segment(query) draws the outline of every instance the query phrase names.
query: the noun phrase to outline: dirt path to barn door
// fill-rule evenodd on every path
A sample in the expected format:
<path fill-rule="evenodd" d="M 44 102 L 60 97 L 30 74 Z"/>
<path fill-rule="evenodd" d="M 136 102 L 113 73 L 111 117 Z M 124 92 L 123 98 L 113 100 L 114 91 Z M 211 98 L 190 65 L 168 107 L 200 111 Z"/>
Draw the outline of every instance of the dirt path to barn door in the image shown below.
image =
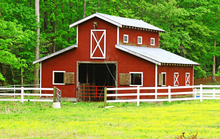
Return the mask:
<path fill-rule="evenodd" d="M 77 68 L 78 72 L 77 73 L 78 91 L 77 96 L 80 102 L 81 101 L 104 101 L 104 87 L 116 87 L 117 83 L 117 62 L 78 62 L 78 66 Z"/>

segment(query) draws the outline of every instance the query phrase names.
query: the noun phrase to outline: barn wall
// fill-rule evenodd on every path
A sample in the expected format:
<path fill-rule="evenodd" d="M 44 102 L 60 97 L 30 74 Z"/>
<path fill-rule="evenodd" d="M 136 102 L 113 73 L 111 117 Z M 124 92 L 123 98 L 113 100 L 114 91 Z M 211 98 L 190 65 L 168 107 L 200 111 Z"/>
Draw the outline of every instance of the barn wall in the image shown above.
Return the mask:
<path fill-rule="evenodd" d="M 179 86 L 186 86 L 185 81 L 186 83 L 185 75 L 186 73 L 190 73 L 190 85 L 193 85 L 194 80 L 193 79 L 193 66 L 158 66 L 158 74 L 160 74 L 162 72 L 166 72 L 166 86 L 174 86 L 174 74 L 175 72 L 179 72 L 179 76 L 178 80 L 179 82 Z M 187 91 L 192 91 L 191 87 L 186 89 L 181 89 L 182 92 Z M 178 92 L 181 90 L 179 89 L 172 89 L 171 92 Z M 167 90 L 158 90 L 158 92 L 167 92 Z"/>
<path fill-rule="evenodd" d="M 96 22 L 98 23 L 98 29 L 106 29 L 106 49 L 107 47 L 106 54 L 106 61 L 114 61 L 118 59 L 117 55 L 116 54 L 115 44 L 117 43 L 117 27 L 102 20 L 98 18 L 93 18 L 79 25 L 78 32 L 78 37 L 79 35 L 78 42 L 78 46 L 76 54 L 78 62 L 79 61 L 90 61 L 97 62 L 95 61 L 102 62 L 105 60 L 90 59 L 90 39 L 91 29 L 94 29 L 93 23 Z"/>
<path fill-rule="evenodd" d="M 76 78 L 75 79 L 75 84 L 63 85 L 53 85 L 52 81 L 53 77 L 53 71 L 57 71 L 74 72 L 76 75 L 76 64 L 74 60 L 69 60 L 74 58 L 73 56 L 75 55 L 76 51 L 75 49 L 72 50 L 67 52 L 59 55 L 43 62 L 42 65 L 42 81 L 41 81 L 43 89 L 45 87 L 51 87 L 55 86 L 61 90 L 62 90 L 62 96 L 67 97 L 76 97 L 76 93 L 72 90 L 76 90 Z"/>
<path fill-rule="evenodd" d="M 153 32 L 140 30 L 134 29 L 124 28 L 120 28 L 119 33 L 119 40 L 120 44 L 131 45 L 138 46 L 142 46 L 153 47 L 158 48 L 159 46 L 159 32 Z M 130 35 L 129 36 L 129 42 L 127 43 L 123 43 L 123 38 L 124 34 Z M 142 45 L 138 44 L 137 42 L 138 36 L 142 36 Z M 150 44 L 150 40 L 151 38 L 155 38 L 155 46 L 151 46 Z"/>
<path fill-rule="evenodd" d="M 158 74 L 162 72 L 166 72 L 166 77 L 167 79 L 166 86 L 174 86 L 174 72 L 179 72 L 179 86 L 185 86 L 185 75 L 186 73 L 190 73 L 190 85 L 193 85 L 193 67 L 191 66 L 158 66 Z"/>
<path fill-rule="evenodd" d="M 143 86 L 148 87 L 156 86 L 155 85 L 155 77 L 154 79 L 155 71 L 155 66 L 154 64 L 142 59 L 127 53 L 122 51 L 118 50 L 118 57 L 119 55 L 118 64 L 118 73 L 122 73 L 137 72 L 143 72 Z M 129 87 L 125 85 L 121 86 L 119 83 L 118 86 L 121 87 Z"/>

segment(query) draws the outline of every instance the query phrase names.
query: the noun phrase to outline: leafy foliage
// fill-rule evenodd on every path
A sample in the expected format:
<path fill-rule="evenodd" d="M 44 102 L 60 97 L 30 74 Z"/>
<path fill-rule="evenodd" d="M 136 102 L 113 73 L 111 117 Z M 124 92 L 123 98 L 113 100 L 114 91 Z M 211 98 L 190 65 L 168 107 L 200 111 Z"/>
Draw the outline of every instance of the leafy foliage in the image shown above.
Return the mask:
<path fill-rule="evenodd" d="M 86 11 L 85 15 L 88 16 L 96 12 L 119 16 L 123 17 L 139 19 L 147 22 L 167 31 L 165 34 L 160 33 L 160 47 L 169 51 L 190 59 L 196 62 L 200 63 L 200 67 L 195 67 L 195 77 L 204 77 L 210 73 L 213 63 L 212 58 L 215 54 L 216 58 L 216 62 L 217 68 L 220 64 L 219 52 L 220 50 L 220 19 L 220 0 L 205 0 L 203 1 L 195 0 L 134 0 L 130 1 L 126 0 L 86 0 Z M 26 84 L 32 82 L 33 78 L 33 65 L 36 42 L 36 28 L 37 26 L 34 5 L 34 1 L 22 0 L 0 0 L 0 10 L 1 26 L 1 50 L 0 55 L 6 58 L 0 57 L 0 67 L 3 67 L 2 64 L 7 64 L 7 75 L 2 76 L 0 72 L 0 80 L 7 79 L 3 82 L 9 84 L 16 83 L 20 83 L 20 68 L 22 67 L 24 74 L 24 81 Z M 69 24 L 77 21 L 83 18 L 83 10 L 84 0 L 65 0 L 61 1 L 47 0 L 40 0 L 40 27 L 41 31 L 40 40 L 40 49 L 41 57 L 74 44 L 76 43 L 76 28 L 69 28 Z M 216 47 L 214 50 L 214 39 L 216 42 Z M 5 28 L 10 25 L 10 29 Z M 5 29 L 6 32 L 2 33 Z M 11 57 L 8 59 L 5 57 Z"/>

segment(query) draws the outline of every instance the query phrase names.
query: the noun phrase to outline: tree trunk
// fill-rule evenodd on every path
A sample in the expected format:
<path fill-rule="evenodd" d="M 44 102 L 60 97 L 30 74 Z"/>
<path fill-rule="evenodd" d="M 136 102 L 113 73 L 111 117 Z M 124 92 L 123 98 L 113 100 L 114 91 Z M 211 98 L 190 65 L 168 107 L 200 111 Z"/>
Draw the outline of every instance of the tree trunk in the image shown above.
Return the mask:
<path fill-rule="evenodd" d="M 0 16 L 2 16 L 1 10 L 1 6 L 0 9 Z"/>
<path fill-rule="evenodd" d="M 22 67 L 20 68 L 21 76 L 21 86 L 23 86 L 23 74 Z"/>
<path fill-rule="evenodd" d="M 54 53 L 56 50 L 56 39 L 55 41 L 56 37 L 57 25 L 57 11 L 53 11 L 55 12 L 55 21 L 52 21 L 51 24 L 53 28 L 53 32 L 54 36 L 52 38 L 52 48 L 51 53 Z M 59 1 L 54 1 L 54 5 L 56 5 L 56 8 L 57 10 L 58 6 Z"/>
<path fill-rule="evenodd" d="M 14 79 L 15 81 L 14 74 L 12 67 L 10 65 L 10 68 L 12 76 L 12 80 L 14 85 L 15 85 Z"/>
<path fill-rule="evenodd" d="M 6 65 L 5 63 L 2 63 L 2 74 L 5 79 L 6 79 L 3 84 L 6 85 L 7 85 L 7 81 L 6 76 L 7 72 Z"/>
<path fill-rule="evenodd" d="M 216 79 L 214 73 L 215 75 L 215 69 L 216 65 L 215 60 L 215 54 L 213 57 L 213 63 L 212 76 L 211 82 L 216 82 Z M 216 38 L 214 41 L 214 50 L 215 52 L 216 44 Z"/>
<path fill-rule="evenodd" d="M 40 38 L 39 40 L 40 34 L 40 20 L 39 5 L 39 0 L 35 0 L 35 15 L 37 15 L 37 24 L 38 22 L 37 31 L 37 35 L 36 42 L 37 42 L 35 50 L 35 58 L 38 59 L 39 59 L 39 52 Z M 39 84 L 39 63 L 37 63 L 36 65 L 35 63 L 34 76 L 34 80 L 33 82 L 35 88 L 36 86 L 36 88 L 40 86 L 38 86 Z"/>
<path fill-rule="evenodd" d="M 7 73 L 6 64 L 5 63 L 2 63 L 2 74 L 3 76 L 6 77 L 6 73 Z M 0 16 L 2 16 L 2 13 L 1 13 L 1 7 L 0 7 Z M 4 84 L 7 84 L 5 79 L 5 80 Z M 5 78 L 6 79 L 6 78 Z"/>
<path fill-rule="evenodd" d="M 84 4 L 83 17 L 84 19 L 86 16 L 86 0 L 84 2 Z"/>
<path fill-rule="evenodd" d="M 97 12 L 98 12 L 99 4 L 100 4 L 100 0 L 98 0 L 96 11 Z"/>
<path fill-rule="evenodd" d="M 72 10 L 73 6 L 73 4 L 71 0 L 70 2 L 70 12 Z M 68 40 L 69 43 L 72 39 L 72 36 L 70 36 Z M 72 22 L 73 24 L 72 20 L 72 16 L 69 18 L 71 24 Z M 69 31 L 69 35 L 71 33 L 70 29 Z"/>

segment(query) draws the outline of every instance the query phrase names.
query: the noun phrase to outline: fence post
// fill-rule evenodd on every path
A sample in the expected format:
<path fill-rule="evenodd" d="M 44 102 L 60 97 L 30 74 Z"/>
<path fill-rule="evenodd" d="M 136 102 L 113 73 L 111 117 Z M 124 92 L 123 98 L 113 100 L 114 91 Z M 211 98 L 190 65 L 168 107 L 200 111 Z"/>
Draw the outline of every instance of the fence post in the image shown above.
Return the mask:
<path fill-rule="evenodd" d="M 195 97 L 194 95 L 195 99 L 197 95 L 197 89 L 195 87 L 195 95 L 194 93 Z"/>
<path fill-rule="evenodd" d="M 97 96 L 97 86 L 95 86 L 96 90 L 96 98 Z"/>
<path fill-rule="evenodd" d="M 155 88 L 155 99 L 157 99 L 157 85 Z"/>
<path fill-rule="evenodd" d="M 104 91 L 104 108 L 107 104 L 107 88 L 105 86 Z"/>
<path fill-rule="evenodd" d="M 213 89 L 213 98 L 215 98 L 215 89 Z"/>
<path fill-rule="evenodd" d="M 200 102 L 204 101 L 202 99 L 202 84 L 200 84 Z"/>
<path fill-rule="evenodd" d="M 24 87 L 22 85 L 21 90 L 21 101 L 23 104 L 24 100 Z"/>
<path fill-rule="evenodd" d="M 14 99 L 15 97 L 15 84 L 14 86 Z"/>
<path fill-rule="evenodd" d="M 168 86 L 168 97 L 170 103 L 171 101 L 171 86 Z"/>
<path fill-rule="evenodd" d="M 54 85 L 53 92 L 53 102 L 56 102 L 56 87 Z"/>
<path fill-rule="evenodd" d="M 140 102 L 140 86 L 137 86 L 137 106 L 139 106 Z"/>
<path fill-rule="evenodd" d="M 41 97 L 42 92 L 41 94 L 42 91 L 41 88 L 42 90 L 41 85 L 39 89 L 40 89 L 40 99 Z"/>

